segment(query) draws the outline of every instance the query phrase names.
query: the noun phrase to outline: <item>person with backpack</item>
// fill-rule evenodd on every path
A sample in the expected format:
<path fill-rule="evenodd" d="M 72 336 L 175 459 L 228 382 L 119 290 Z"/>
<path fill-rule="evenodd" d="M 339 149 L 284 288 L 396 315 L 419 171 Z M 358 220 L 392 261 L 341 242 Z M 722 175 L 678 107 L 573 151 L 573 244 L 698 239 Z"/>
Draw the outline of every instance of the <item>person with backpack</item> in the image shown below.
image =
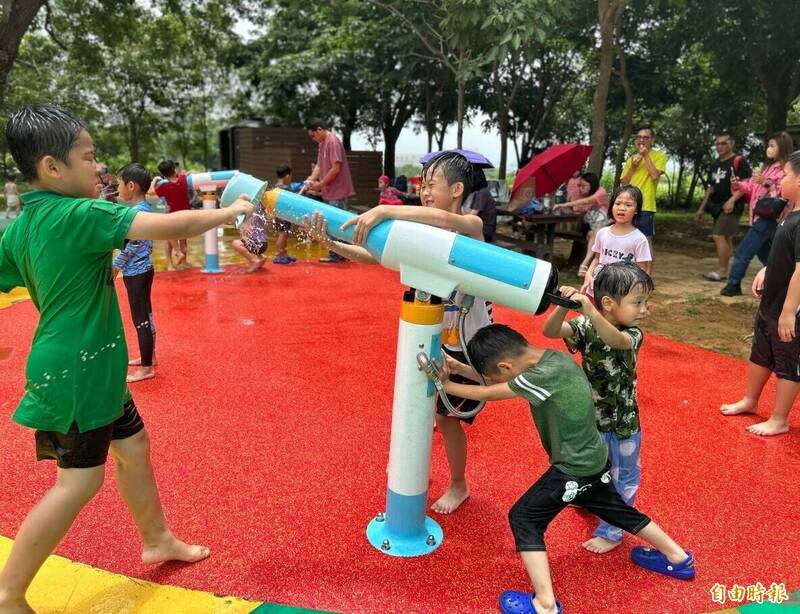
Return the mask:
<path fill-rule="evenodd" d="M 710 167 L 707 188 L 702 202 L 695 216 L 695 222 L 699 223 L 705 211 L 711 214 L 714 221 L 712 236 L 716 249 L 718 262 L 718 268 L 703 274 L 704 279 L 711 281 L 725 281 L 729 263 L 733 252 L 733 238 L 739 230 L 739 224 L 744 208 L 746 200 L 743 194 L 732 190 L 730 185 L 738 179 L 749 179 L 752 175 L 752 170 L 744 157 L 733 152 L 734 139 L 729 132 L 720 132 L 716 137 L 715 142 L 718 158 Z"/>

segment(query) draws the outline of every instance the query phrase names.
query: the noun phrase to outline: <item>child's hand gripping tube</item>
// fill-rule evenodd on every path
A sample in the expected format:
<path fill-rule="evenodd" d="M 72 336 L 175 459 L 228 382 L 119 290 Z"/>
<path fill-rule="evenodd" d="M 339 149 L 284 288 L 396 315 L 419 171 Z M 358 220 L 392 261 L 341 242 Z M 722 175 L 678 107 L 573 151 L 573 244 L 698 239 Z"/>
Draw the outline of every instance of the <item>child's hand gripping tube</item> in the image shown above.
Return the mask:
<path fill-rule="evenodd" d="M 441 380 L 437 367 L 425 352 L 419 352 L 416 357 L 419 367 L 433 383 L 438 392 L 443 403 L 451 414 L 458 418 L 464 419 L 468 419 L 472 418 L 484 408 L 486 402 L 481 402 L 476 408 L 467 412 L 462 412 L 456 409 L 450 402 Z"/>

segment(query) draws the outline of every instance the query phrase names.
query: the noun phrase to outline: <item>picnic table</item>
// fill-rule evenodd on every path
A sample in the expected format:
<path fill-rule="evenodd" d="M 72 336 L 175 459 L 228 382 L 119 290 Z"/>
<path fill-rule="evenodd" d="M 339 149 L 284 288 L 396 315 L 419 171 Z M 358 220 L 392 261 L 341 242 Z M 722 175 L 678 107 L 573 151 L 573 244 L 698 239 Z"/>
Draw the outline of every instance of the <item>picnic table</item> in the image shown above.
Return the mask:
<path fill-rule="evenodd" d="M 524 239 L 514 237 L 504 234 L 496 233 L 494 242 L 501 246 L 505 243 L 527 254 L 542 260 L 552 262 L 554 250 L 554 240 L 556 236 L 562 236 L 575 242 L 585 243 L 585 237 L 581 228 L 584 214 L 567 214 L 561 215 L 520 213 L 516 211 L 498 207 L 497 214 L 511 216 L 522 223 Z M 560 225 L 564 230 L 558 231 Z"/>

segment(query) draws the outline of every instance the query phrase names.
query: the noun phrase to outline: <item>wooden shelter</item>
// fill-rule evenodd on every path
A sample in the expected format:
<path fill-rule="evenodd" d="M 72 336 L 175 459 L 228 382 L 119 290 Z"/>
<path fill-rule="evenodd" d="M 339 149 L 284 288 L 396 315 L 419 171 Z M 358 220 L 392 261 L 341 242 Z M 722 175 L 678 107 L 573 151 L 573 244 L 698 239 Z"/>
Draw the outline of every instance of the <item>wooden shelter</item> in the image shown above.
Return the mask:
<path fill-rule="evenodd" d="M 317 159 L 318 147 L 303 128 L 291 128 L 273 127 L 256 120 L 246 120 L 219 132 L 221 168 L 239 170 L 271 182 L 276 181 L 275 170 L 279 164 L 287 164 L 292 168 L 294 181 L 306 179 Z M 377 180 L 382 173 L 382 153 L 373 151 L 348 151 L 347 156 L 356 195 L 353 200 L 364 205 L 375 205 L 378 200 Z"/>

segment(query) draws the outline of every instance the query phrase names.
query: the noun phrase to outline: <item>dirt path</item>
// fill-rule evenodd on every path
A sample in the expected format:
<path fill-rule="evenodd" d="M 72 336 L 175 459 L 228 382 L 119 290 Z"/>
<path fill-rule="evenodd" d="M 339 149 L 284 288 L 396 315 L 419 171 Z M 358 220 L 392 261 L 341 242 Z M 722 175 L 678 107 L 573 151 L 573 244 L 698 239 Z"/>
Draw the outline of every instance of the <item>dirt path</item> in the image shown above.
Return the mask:
<path fill-rule="evenodd" d="M 704 234 L 703 227 L 684 233 L 671 228 L 669 233 L 656 238 L 653 276 L 656 289 L 649 303 L 650 315 L 644 324 L 647 331 L 746 360 L 749 355 L 752 324 L 758 301 L 751 296 L 749 290 L 753 278 L 761 265 L 755 258 L 741 287 L 746 295 L 739 297 L 723 297 L 718 293 L 725 283 L 705 281 L 702 274 L 715 268 L 716 260 L 715 251 L 710 239 L 705 240 L 699 236 Z M 572 285 L 579 283 L 574 271 L 563 267 L 571 244 L 565 241 L 557 241 L 556 251 L 562 283 Z"/>

